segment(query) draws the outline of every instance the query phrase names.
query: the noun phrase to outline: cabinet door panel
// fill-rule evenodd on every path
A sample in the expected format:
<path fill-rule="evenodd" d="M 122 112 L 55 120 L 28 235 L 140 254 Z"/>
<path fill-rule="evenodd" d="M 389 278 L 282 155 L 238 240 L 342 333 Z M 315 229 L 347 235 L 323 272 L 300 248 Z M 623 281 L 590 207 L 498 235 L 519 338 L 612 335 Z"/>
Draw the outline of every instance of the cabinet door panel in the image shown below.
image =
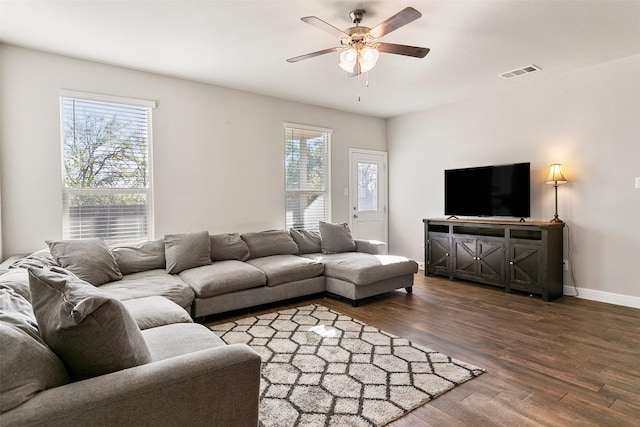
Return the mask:
<path fill-rule="evenodd" d="M 429 272 L 435 274 L 449 274 L 450 270 L 449 262 L 450 256 L 449 240 L 448 236 L 438 237 L 431 234 L 429 241 Z"/>
<path fill-rule="evenodd" d="M 499 284 L 503 284 L 505 279 L 505 246 L 504 242 L 478 240 L 477 245 L 478 273 L 482 278 Z"/>
<path fill-rule="evenodd" d="M 476 239 L 454 239 L 454 269 L 456 274 L 469 276 L 470 275 L 476 275 L 476 243 Z"/>
<path fill-rule="evenodd" d="M 542 260 L 541 247 L 532 245 L 512 244 L 510 254 L 511 261 L 510 264 L 510 283 L 512 288 L 527 291 L 540 291 L 542 287 Z"/>

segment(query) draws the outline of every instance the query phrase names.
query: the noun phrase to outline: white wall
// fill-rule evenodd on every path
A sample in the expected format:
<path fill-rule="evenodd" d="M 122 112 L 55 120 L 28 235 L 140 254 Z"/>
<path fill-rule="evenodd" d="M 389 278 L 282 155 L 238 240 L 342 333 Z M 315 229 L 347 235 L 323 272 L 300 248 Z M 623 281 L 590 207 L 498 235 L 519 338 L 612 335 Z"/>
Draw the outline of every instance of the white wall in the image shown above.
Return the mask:
<path fill-rule="evenodd" d="M 532 219 L 545 221 L 552 219 L 554 210 L 553 187 L 544 184 L 550 163 L 561 162 L 569 183 L 558 188 L 559 216 L 570 226 L 571 252 L 577 283 L 584 297 L 640 307 L 640 279 L 637 272 L 640 259 L 640 190 L 634 188 L 634 177 L 640 176 L 640 56 L 633 56 L 564 75 L 539 84 L 506 90 L 485 97 L 388 120 L 388 136 L 390 167 L 390 248 L 392 252 L 423 260 L 423 218 L 444 217 L 443 169 L 521 162 L 532 162 Z M 572 284 L 565 272 L 565 291 Z"/>
<path fill-rule="evenodd" d="M 283 122 L 290 122 L 332 128 L 332 161 L 333 221 L 347 221 L 348 199 L 342 192 L 348 185 L 348 147 L 357 147 L 386 151 L 386 120 L 346 113 L 209 85 L 4 45 L 0 45 L 0 68 L 2 97 L 1 112 L 0 181 L 2 185 L 2 240 L 5 258 L 15 253 L 32 251 L 44 247 L 44 240 L 61 238 L 62 207 L 61 202 L 61 171 L 58 90 L 65 89 L 151 100 L 158 102 L 153 114 L 153 158 L 155 205 L 155 236 L 167 233 L 206 230 L 211 232 L 254 231 L 284 227 L 284 137 Z"/>

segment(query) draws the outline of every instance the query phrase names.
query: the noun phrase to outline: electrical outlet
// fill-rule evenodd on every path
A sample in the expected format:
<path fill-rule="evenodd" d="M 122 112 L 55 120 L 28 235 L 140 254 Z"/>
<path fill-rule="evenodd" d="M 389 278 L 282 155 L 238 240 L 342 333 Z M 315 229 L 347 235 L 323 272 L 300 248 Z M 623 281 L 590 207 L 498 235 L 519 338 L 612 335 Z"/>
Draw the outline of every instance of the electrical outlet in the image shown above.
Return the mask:
<path fill-rule="evenodd" d="M 424 262 L 418 262 L 418 265 L 419 269 L 424 270 L 425 266 Z"/>
<path fill-rule="evenodd" d="M 569 261 L 567 260 L 563 260 L 563 269 L 564 271 L 568 271 L 569 269 Z"/>

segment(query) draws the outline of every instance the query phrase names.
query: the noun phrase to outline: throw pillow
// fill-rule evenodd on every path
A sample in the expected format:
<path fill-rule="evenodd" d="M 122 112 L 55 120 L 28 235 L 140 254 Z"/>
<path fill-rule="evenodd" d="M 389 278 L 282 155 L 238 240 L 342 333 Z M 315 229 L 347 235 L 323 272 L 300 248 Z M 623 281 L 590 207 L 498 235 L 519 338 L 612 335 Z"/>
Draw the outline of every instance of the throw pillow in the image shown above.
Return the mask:
<path fill-rule="evenodd" d="M 210 236 L 211 244 L 211 258 L 213 261 L 234 260 L 244 261 L 249 258 L 250 253 L 249 248 L 245 242 L 240 237 L 239 233 L 233 233 L 231 234 L 224 234 L 212 235 Z"/>
<path fill-rule="evenodd" d="M 162 238 L 157 240 L 144 242 L 137 245 L 120 246 L 111 248 L 111 251 L 122 274 L 128 274 L 157 269 L 164 269 L 166 265 L 165 256 L 165 245 Z"/>
<path fill-rule="evenodd" d="M 298 247 L 300 254 L 317 253 L 321 252 L 321 238 L 320 233 L 315 231 L 290 229 L 291 236 L 296 243 Z"/>
<path fill-rule="evenodd" d="M 141 333 L 132 316 L 119 301 L 111 297 L 103 291 L 75 277 L 54 272 L 47 269 L 29 268 L 29 279 L 33 310 L 43 339 L 65 364 L 73 380 L 82 380 L 151 362 L 151 356 Z"/>
<path fill-rule="evenodd" d="M 271 231 L 254 232 L 242 234 L 241 238 L 247 243 L 250 253 L 250 259 L 275 255 L 298 254 L 298 248 L 295 242 L 286 230 L 269 230 Z"/>
<path fill-rule="evenodd" d="M 348 252 L 352 252 L 356 250 L 356 245 L 354 240 L 352 237 L 348 224 L 344 223 L 336 224 L 328 223 L 320 221 L 319 225 L 321 238 L 321 244 L 322 252 L 326 254 Z"/>
<path fill-rule="evenodd" d="M 58 264 L 64 268 L 69 270 L 79 278 L 95 286 L 98 286 L 111 281 L 120 280 L 123 276 L 117 264 L 105 241 L 97 238 L 90 239 L 67 240 L 55 241 L 46 241 L 49 247 L 51 254 Z"/>
<path fill-rule="evenodd" d="M 63 363 L 46 344 L 38 332 L 35 317 L 29 303 L 23 296 L 8 288 L 2 288 L 0 292 L 0 359 L 2 366 L 2 382 L 0 388 L 0 412 L 5 412 L 25 402 L 41 391 L 70 383 L 69 375 Z"/>
<path fill-rule="evenodd" d="M 166 265 L 166 269 L 168 273 L 175 274 L 188 269 L 211 264 L 210 245 L 210 238 L 207 231 L 165 235 L 164 238 Z"/>

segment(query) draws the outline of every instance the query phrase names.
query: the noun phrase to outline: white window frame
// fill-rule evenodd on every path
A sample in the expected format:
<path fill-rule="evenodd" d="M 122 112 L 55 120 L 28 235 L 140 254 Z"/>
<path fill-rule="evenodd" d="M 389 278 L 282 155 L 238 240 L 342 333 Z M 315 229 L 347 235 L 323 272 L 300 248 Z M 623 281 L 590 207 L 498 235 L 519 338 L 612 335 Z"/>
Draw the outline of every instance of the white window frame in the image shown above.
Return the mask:
<path fill-rule="evenodd" d="M 331 166 L 331 144 L 333 129 L 321 127 L 288 122 L 284 122 L 284 148 L 283 165 L 285 178 L 284 182 L 285 198 L 285 226 L 289 228 L 287 217 L 287 199 L 289 194 L 301 194 L 320 193 L 325 195 L 324 218 L 324 222 L 331 222 L 332 218 Z M 325 187 L 325 191 L 293 190 L 287 190 L 286 181 L 286 165 L 287 133 L 288 129 L 303 130 L 325 134 L 326 141 L 325 152 L 325 166 L 323 179 Z"/>
<path fill-rule="evenodd" d="M 92 93 L 62 89 L 59 92 L 60 123 L 61 175 L 61 183 L 63 202 L 63 215 L 62 232 L 63 238 L 68 238 L 66 226 L 69 222 L 68 213 L 64 208 L 66 198 L 71 195 L 84 194 L 90 195 L 95 194 L 146 194 L 147 207 L 147 235 L 143 238 L 127 238 L 116 240 L 108 240 L 109 243 L 115 243 L 134 242 L 144 240 L 152 240 L 154 236 L 154 208 L 153 185 L 153 135 L 152 110 L 156 108 L 156 102 L 154 101 Z M 67 188 L 65 182 L 65 171 L 64 164 L 65 160 L 64 147 L 64 129 L 63 98 L 71 98 L 81 100 L 104 102 L 147 108 L 147 150 L 148 188 Z"/>

